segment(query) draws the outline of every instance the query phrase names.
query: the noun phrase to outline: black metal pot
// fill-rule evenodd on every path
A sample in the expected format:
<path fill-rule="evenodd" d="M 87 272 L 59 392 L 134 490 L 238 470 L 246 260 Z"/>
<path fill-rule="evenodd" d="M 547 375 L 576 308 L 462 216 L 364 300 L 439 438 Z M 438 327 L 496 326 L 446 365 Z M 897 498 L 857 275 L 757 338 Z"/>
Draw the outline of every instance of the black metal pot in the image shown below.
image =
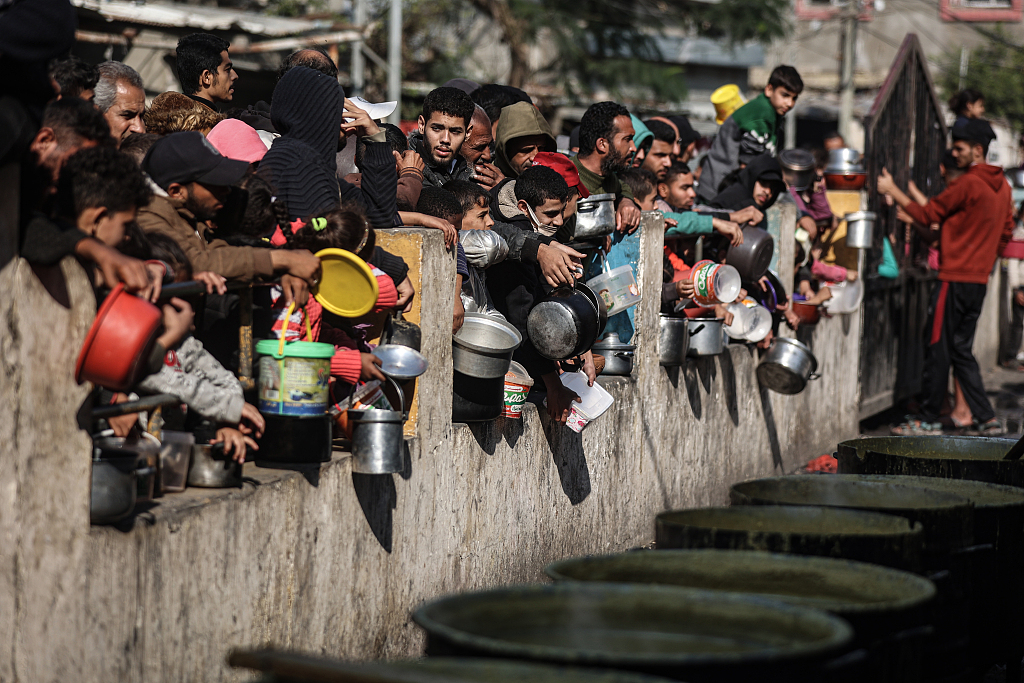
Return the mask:
<path fill-rule="evenodd" d="M 296 417 L 273 415 L 264 413 L 266 428 L 259 443 L 260 449 L 255 452 L 253 459 L 261 463 L 313 464 L 330 461 L 332 452 L 332 418 L 330 414 Z"/>
<path fill-rule="evenodd" d="M 558 361 L 570 359 L 587 351 L 597 339 L 601 329 L 599 308 L 596 304 L 597 298 L 585 285 L 577 284 L 573 287 L 565 285 L 556 288 L 530 311 L 527 323 L 529 338 L 539 353 L 546 358 Z"/>
<path fill-rule="evenodd" d="M 611 376 L 629 376 L 633 368 L 636 345 L 621 343 L 617 333 L 610 333 L 593 345 L 592 350 L 602 355 L 606 361 L 601 374 Z"/>
<path fill-rule="evenodd" d="M 743 227 L 743 244 L 736 246 L 730 246 L 726 255 L 725 263 L 736 268 L 744 282 L 755 282 L 766 274 L 770 266 L 774 248 L 774 241 L 772 236 L 766 231 L 753 226 Z"/>
<path fill-rule="evenodd" d="M 494 420 L 501 415 L 503 409 L 505 377 L 481 378 L 470 376 L 454 370 L 453 380 L 452 422 L 478 422 Z"/>

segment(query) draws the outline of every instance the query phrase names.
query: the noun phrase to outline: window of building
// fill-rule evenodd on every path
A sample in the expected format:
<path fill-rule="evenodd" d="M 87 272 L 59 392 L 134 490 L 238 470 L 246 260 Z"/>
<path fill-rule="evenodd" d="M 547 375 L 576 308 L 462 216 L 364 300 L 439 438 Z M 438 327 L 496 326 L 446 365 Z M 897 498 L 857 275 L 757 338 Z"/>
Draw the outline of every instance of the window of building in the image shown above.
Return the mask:
<path fill-rule="evenodd" d="M 1024 8 L 1024 0 L 940 0 L 940 17 L 945 21 L 1011 22 L 1020 22 L 1022 18 L 1022 8 Z"/>

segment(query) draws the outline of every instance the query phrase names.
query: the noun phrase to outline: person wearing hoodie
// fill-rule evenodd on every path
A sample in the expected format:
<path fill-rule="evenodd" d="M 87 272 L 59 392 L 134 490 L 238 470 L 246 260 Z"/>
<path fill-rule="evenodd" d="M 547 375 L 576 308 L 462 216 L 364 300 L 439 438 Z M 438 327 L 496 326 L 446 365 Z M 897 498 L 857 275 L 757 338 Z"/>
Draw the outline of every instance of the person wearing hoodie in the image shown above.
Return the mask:
<path fill-rule="evenodd" d="M 1009 191 L 1002 169 L 982 163 L 993 135 L 990 127 L 980 120 L 954 130 L 954 156 L 959 164 L 968 165 L 968 171 L 922 207 L 896 185 L 890 173 L 884 168 L 877 180 L 877 192 L 889 195 L 899 206 L 897 218 L 927 226 L 937 223 L 942 225 L 939 246 L 940 265 L 938 278 L 932 294 L 926 330 L 928 340 L 922 384 L 921 415 L 907 417 L 904 423 L 893 428 L 893 433 L 899 435 L 941 434 L 940 411 L 948 393 L 948 378 L 950 365 L 959 383 L 979 433 L 988 435 L 1000 433 L 1002 429 L 985 391 L 977 361 L 973 354 L 973 340 L 987 290 L 987 283 L 997 258 L 1001 243 L 1008 241 L 1013 228 L 1012 206 L 1002 194 Z"/>
<path fill-rule="evenodd" d="M 502 109 L 495 139 L 495 166 L 508 178 L 516 179 L 526 168 L 532 166 L 534 158 L 541 152 L 555 152 L 557 147 L 555 138 L 548 123 L 531 103 L 517 102 Z"/>
<path fill-rule="evenodd" d="M 634 132 L 633 140 L 636 150 L 630 159 L 629 167 L 634 168 L 639 168 L 646 160 L 647 154 L 651 148 L 654 137 L 650 130 L 639 118 L 630 113 L 630 117 Z"/>
<path fill-rule="evenodd" d="M 340 204 L 351 202 L 363 207 L 373 228 L 389 228 L 395 226 L 397 187 L 395 160 L 384 134 L 366 113 L 347 100 L 338 81 L 305 66 L 296 66 L 286 72 L 275 88 L 271 105 L 271 122 L 281 136 L 275 140 L 260 163 L 260 172 L 286 203 L 292 219 L 306 219 L 334 208 Z M 361 187 L 337 179 L 336 156 L 343 136 L 356 134 L 366 142 L 363 158 Z"/>
<path fill-rule="evenodd" d="M 780 195 L 786 191 L 786 185 L 782 176 L 781 168 L 773 155 L 763 154 L 752 159 L 748 165 L 725 179 L 723 189 L 708 204 L 711 208 L 722 209 L 731 212 L 738 212 L 749 207 L 755 207 L 761 214 L 761 222 L 751 224 L 767 230 L 767 209 L 774 204 Z"/>
<path fill-rule="evenodd" d="M 783 64 L 773 70 L 762 93 L 732 113 L 722 124 L 708 153 L 702 162 L 698 198 L 704 204 L 715 197 L 724 178 L 733 171 L 749 163 L 755 157 L 766 153 L 774 155 L 783 118 L 795 105 L 797 99 L 803 88 L 803 82 L 795 68 Z"/>
<path fill-rule="evenodd" d="M 424 100 L 421 113 L 418 118 L 418 128 L 409 135 L 409 147 L 420 154 L 424 162 L 424 184 L 440 188 L 452 180 L 473 180 L 474 170 L 461 154 L 462 148 L 471 130 L 475 105 L 469 95 L 461 90 L 451 87 L 439 87 L 430 92 Z"/>

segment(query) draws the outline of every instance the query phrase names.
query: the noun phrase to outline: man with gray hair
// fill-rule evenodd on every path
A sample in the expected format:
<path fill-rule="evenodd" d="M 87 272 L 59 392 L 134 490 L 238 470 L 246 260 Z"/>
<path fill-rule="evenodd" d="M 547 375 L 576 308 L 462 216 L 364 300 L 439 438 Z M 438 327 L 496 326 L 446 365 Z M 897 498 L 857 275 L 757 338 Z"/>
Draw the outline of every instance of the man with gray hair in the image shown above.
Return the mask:
<path fill-rule="evenodd" d="M 104 116 L 111 130 L 111 135 L 118 144 L 131 133 L 146 133 L 146 128 L 142 116 L 145 110 L 145 96 L 142 79 L 134 69 L 120 62 L 108 61 L 98 65 L 99 79 L 95 87 L 94 104 Z"/>

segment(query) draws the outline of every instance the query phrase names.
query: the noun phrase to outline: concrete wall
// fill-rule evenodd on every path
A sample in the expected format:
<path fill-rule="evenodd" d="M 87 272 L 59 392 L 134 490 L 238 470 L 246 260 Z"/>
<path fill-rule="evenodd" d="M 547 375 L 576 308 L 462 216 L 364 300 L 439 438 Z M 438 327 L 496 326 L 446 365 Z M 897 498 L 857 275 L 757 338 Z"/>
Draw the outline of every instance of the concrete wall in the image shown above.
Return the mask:
<path fill-rule="evenodd" d="M 418 603 L 439 595 L 491 585 L 540 580 L 545 563 L 570 555 L 621 550 L 651 542 L 654 514 L 666 508 L 726 503 L 728 486 L 739 480 L 792 470 L 857 433 L 858 316 L 829 319 L 799 335 L 813 346 L 823 377 L 798 396 L 780 396 L 758 388 L 755 373 L 759 352 L 743 345 L 668 372 L 657 364 L 657 317 L 662 255 L 661 225 L 646 221 L 639 270 L 644 299 L 636 313 L 639 346 L 634 377 L 601 379 L 617 402 L 579 436 L 526 406 L 523 419 L 471 426 L 450 424 L 451 362 L 449 339 L 453 270 L 436 231 L 422 231 L 421 318 L 431 369 L 419 382 L 419 418 L 405 473 L 391 476 L 353 475 L 347 453 L 320 467 L 294 471 L 246 467 L 246 486 L 228 491 L 191 490 L 163 498 L 128 530 L 88 526 L 88 444 L 69 425 L 80 395 L 50 417 L 53 433 L 63 437 L 59 450 L 41 434 L 39 449 L 11 437 L 11 421 L 0 420 L 3 449 L 0 507 L 0 610 L 11 617 L 0 620 L 0 680 L 41 682 L 72 678 L 83 681 L 242 680 L 223 663 L 230 648 L 272 645 L 353 658 L 416 655 L 423 638 L 408 616 Z M 92 304 L 83 297 L 64 316 L 80 324 L 54 330 L 52 305 L 18 317 L 18 324 L 46 330 L 53 343 L 75 349 Z M 1 376 L 3 395 L 64 406 L 37 383 L 12 384 Z M 0 275 L 5 291 L 43 296 L 23 268 L 15 289 L 8 269 Z M 12 341 L 7 323 L 0 330 L 3 363 L 36 361 L 5 353 Z M 68 392 L 68 358 L 50 384 Z M 47 477 L 30 467 L 32 460 L 53 465 Z M 39 407 L 19 418 L 29 422 Z"/>

